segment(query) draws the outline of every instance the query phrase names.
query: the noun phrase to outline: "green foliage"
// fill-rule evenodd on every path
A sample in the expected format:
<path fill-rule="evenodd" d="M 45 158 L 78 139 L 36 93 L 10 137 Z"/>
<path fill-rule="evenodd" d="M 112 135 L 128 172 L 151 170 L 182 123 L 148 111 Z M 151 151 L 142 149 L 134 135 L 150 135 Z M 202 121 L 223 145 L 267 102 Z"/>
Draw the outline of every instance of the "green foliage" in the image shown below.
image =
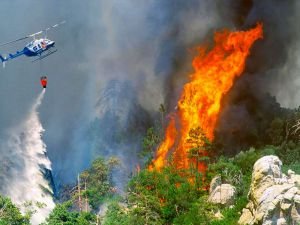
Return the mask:
<path fill-rule="evenodd" d="M 22 204 L 22 208 L 25 209 L 25 215 L 29 218 L 31 218 L 33 214 L 37 212 L 37 208 L 43 208 L 47 205 L 45 203 L 29 201 L 27 201 Z"/>
<path fill-rule="evenodd" d="M 300 162 L 296 162 L 288 165 L 283 164 L 283 165 L 282 169 L 283 173 L 287 174 L 288 170 L 292 170 L 293 171 L 297 174 L 300 174 Z"/>
<path fill-rule="evenodd" d="M 142 141 L 142 150 L 139 155 L 142 158 L 146 161 L 146 164 L 149 164 L 153 158 L 156 148 L 161 140 L 160 133 L 157 127 L 150 127 L 147 131 L 145 136 Z"/>
<path fill-rule="evenodd" d="M 294 148 L 289 145 L 292 144 L 298 144 L 300 140 L 300 106 L 298 109 L 290 110 L 288 114 L 280 118 L 278 117 L 274 119 L 271 123 L 269 128 L 266 132 L 271 140 L 271 144 L 278 146 L 280 146 L 284 149 L 289 148 Z"/>
<path fill-rule="evenodd" d="M 42 224 L 45 225 L 59 225 L 57 224 L 64 225 L 89 225 L 96 222 L 96 216 L 93 214 L 86 212 L 80 212 L 82 213 L 71 211 L 69 210 L 73 203 L 69 202 L 64 202 L 66 203 L 56 205 L 56 206 L 49 216 L 46 220 L 46 222 Z"/>
<path fill-rule="evenodd" d="M 142 225 L 146 224 L 151 225 L 170 224 L 179 225 L 183 224 L 192 225 L 235 225 L 240 217 L 240 213 L 247 203 L 247 195 L 250 185 L 253 166 L 258 159 L 266 155 L 278 155 L 284 164 L 283 170 L 291 169 L 300 174 L 300 149 L 299 138 L 296 134 L 294 126 L 300 117 L 300 110 L 292 113 L 289 119 L 278 117 L 274 117 L 265 133 L 260 135 L 257 128 L 253 131 L 248 131 L 247 141 L 257 148 L 251 148 L 247 151 L 241 151 L 233 157 L 218 156 L 213 160 L 208 158 L 216 147 L 207 138 L 201 128 L 191 129 L 186 143 L 190 145 L 188 156 L 191 162 L 191 167 L 186 170 L 175 169 L 170 159 L 167 166 L 160 171 L 143 170 L 130 180 L 125 198 L 120 201 L 114 201 L 108 206 L 108 210 L 103 219 L 102 224 L 109 225 Z M 118 163 L 117 159 L 106 160 L 99 158 L 93 162 L 92 167 L 81 174 L 81 180 L 87 184 L 87 190 L 83 192 L 83 197 L 87 196 L 91 206 L 95 209 L 109 197 L 113 194 L 112 190 L 111 173 Z M 207 200 L 207 184 L 215 175 L 220 175 L 223 183 L 230 183 L 236 187 L 238 196 L 233 208 L 210 204 Z M 89 224 L 95 221 L 95 215 L 88 213 L 71 212 L 68 205 L 61 204 L 57 206 L 48 219 L 46 224 Z M 148 129 L 142 144 L 141 156 L 148 164 L 152 159 L 162 136 L 159 129 L 155 126 Z M 206 175 L 201 174 L 198 170 L 200 162 L 209 165 Z M 215 220 L 214 215 L 219 209 L 224 217 L 220 220 Z M 161 106 L 161 123 L 163 124 L 165 109 Z M 273 145 L 262 147 L 266 143 Z M 269 120 L 263 127 L 268 127 Z"/>
<path fill-rule="evenodd" d="M 224 217 L 223 219 L 219 220 L 214 220 L 208 224 L 213 225 L 236 225 L 238 220 L 240 216 L 240 213 L 242 210 L 246 205 L 248 201 L 246 196 L 241 196 L 243 197 L 238 198 L 234 207 L 232 208 L 228 208 L 228 207 L 221 209 L 221 212 Z"/>
<path fill-rule="evenodd" d="M 29 217 L 27 216 L 22 216 L 19 209 L 13 204 L 9 198 L 7 198 L 0 196 L 0 225 L 23 225 L 30 224 L 29 221 Z"/>
<path fill-rule="evenodd" d="M 282 161 L 284 165 L 294 164 L 298 162 L 300 162 L 300 144 L 296 144 L 292 141 L 289 141 L 285 146 L 281 146 L 283 147 L 277 149 L 276 153 L 278 156 Z"/>
<path fill-rule="evenodd" d="M 197 170 L 198 166 L 191 170 L 181 170 L 174 168 L 171 161 L 165 168 L 160 171 L 153 171 L 143 170 L 129 182 L 126 201 L 126 206 L 115 203 L 110 206 L 104 223 L 110 225 L 116 224 L 115 221 L 122 221 L 122 224 L 199 224 L 236 224 L 239 217 L 239 213 L 247 202 L 247 195 L 251 179 L 252 168 L 255 162 L 264 155 L 275 154 L 279 147 L 267 146 L 265 148 L 259 149 L 250 148 L 248 151 L 240 153 L 232 158 L 221 157 L 214 163 L 209 164 L 208 171 L 204 178 Z M 218 207 L 207 202 L 207 193 L 204 187 L 208 187 L 204 180 L 209 180 L 216 175 L 221 175 L 223 182 L 229 183 L 235 186 L 238 191 L 238 199 L 234 208 L 230 209 L 219 206 L 224 216 L 224 220 L 216 221 L 213 216 Z M 189 153 L 190 161 L 201 163 L 206 160 L 208 153 L 213 147 L 200 128 L 190 130 L 188 142 L 192 148 Z"/>
<path fill-rule="evenodd" d="M 86 183 L 87 190 L 82 192 L 83 196 L 88 198 L 89 202 L 93 209 L 97 209 L 100 204 L 109 196 L 113 195 L 113 184 L 111 178 L 111 174 L 113 169 L 120 164 L 119 159 L 112 157 L 106 161 L 102 158 L 99 158 L 93 161 L 91 168 L 82 172 L 80 176 L 82 181 L 82 190 L 84 189 Z M 78 196 L 74 196 L 75 198 Z"/>
<path fill-rule="evenodd" d="M 118 225 L 120 224 L 125 225 L 129 225 L 128 216 L 127 217 L 127 212 L 125 209 L 125 207 L 121 207 L 121 205 L 117 202 L 112 202 L 108 207 L 107 213 L 106 213 L 104 222 L 102 223 L 105 225 Z"/>
<path fill-rule="evenodd" d="M 183 221 L 192 221 L 201 220 L 206 221 L 210 218 L 212 210 L 209 210 L 208 204 L 204 196 L 206 192 L 203 190 L 203 186 L 198 186 L 192 181 L 195 175 L 191 174 L 189 170 L 178 170 L 171 165 L 166 167 L 161 172 L 144 170 L 142 171 L 130 181 L 128 188 L 127 199 L 126 198 L 127 204 L 126 208 L 116 204 L 112 204 L 109 208 L 107 215 L 105 224 L 115 224 L 113 220 L 117 219 L 124 222 L 124 224 L 179 224 Z M 193 214 L 195 213 L 201 213 L 199 215 Z"/>
<path fill-rule="evenodd" d="M 217 210 L 217 206 L 212 204 L 207 201 L 207 196 L 203 196 L 196 201 L 190 204 L 190 208 L 186 212 L 181 214 L 177 217 L 174 219 L 173 224 L 176 225 L 189 224 L 206 225 L 210 223 L 214 217 L 214 215 Z"/>
<path fill-rule="evenodd" d="M 300 141 L 299 143 L 300 137 L 300 107 L 292 111 L 289 114 L 286 118 L 277 118 L 273 120 L 268 131 L 267 131 L 270 135 L 273 141 L 273 144 L 278 146 L 280 146 L 276 148 L 276 154 L 282 161 L 285 166 L 292 164 L 300 163 Z"/>
<path fill-rule="evenodd" d="M 210 152 L 213 148 L 213 146 L 201 127 L 197 127 L 192 129 L 189 131 L 189 136 L 186 142 L 191 147 L 188 152 L 188 158 L 190 159 L 190 163 L 191 177 L 195 182 L 197 188 L 200 188 L 201 184 L 203 181 L 203 176 L 201 168 L 202 168 L 207 165 L 210 159 L 209 156 Z"/>
<path fill-rule="evenodd" d="M 231 184 L 237 188 L 238 193 L 242 192 L 244 190 L 243 175 L 242 171 L 239 166 L 235 163 L 233 159 L 229 159 L 225 157 L 220 157 L 218 161 L 218 162 L 209 165 L 208 173 L 208 177 L 210 180 L 217 175 L 220 175 L 223 183 L 227 183 Z"/>
<path fill-rule="evenodd" d="M 261 157 L 261 156 L 262 155 L 253 148 L 249 148 L 251 149 L 245 152 L 242 151 L 235 156 L 233 162 L 241 169 L 242 173 L 247 173 L 248 171 L 252 171 L 253 166 L 256 161 Z"/>
<path fill-rule="evenodd" d="M 285 136 L 285 122 L 283 119 L 276 117 L 277 118 L 273 119 L 268 130 L 266 131 L 269 139 L 270 139 L 270 144 L 274 145 L 276 146 L 281 145 L 284 140 Z"/>
<path fill-rule="evenodd" d="M 196 162 L 196 168 L 198 168 L 198 164 L 201 162 L 207 162 L 209 158 L 207 156 L 209 152 L 212 148 L 212 144 L 208 138 L 207 139 L 206 135 L 203 130 L 199 127 L 192 129 L 189 132 L 189 137 L 186 141 L 191 147 L 191 148 L 188 153 L 188 157 Z"/>
<path fill-rule="evenodd" d="M 160 208 L 159 200 L 154 196 L 148 195 L 144 195 L 140 194 L 140 195 L 134 193 L 134 201 L 132 197 L 128 204 L 112 202 L 109 206 L 103 222 L 104 225 L 120 225 L 118 224 L 127 225 L 135 224 L 139 225 L 148 224 L 156 225 L 164 224 L 159 214 L 156 210 Z"/>
<path fill-rule="evenodd" d="M 208 174 L 210 178 L 220 174 L 223 183 L 229 183 L 235 186 L 237 190 L 237 200 L 233 208 L 221 208 L 221 212 L 224 217 L 222 220 L 216 220 L 210 223 L 212 225 L 235 225 L 240 217 L 240 213 L 247 203 L 247 196 L 249 189 L 251 181 L 251 177 L 254 163 L 260 158 L 267 155 L 274 155 L 278 151 L 279 147 L 269 146 L 265 146 L 264 148 L 258 149 L 251 148 L 247 151 L 242 151 L 233 158 L 227 158 L 223 156 L 219 157 L 217 161 L 209 166 Z"/>
<path fill-rule="evenodd" d="M 248 151 L 242 151 L 233 158 L 228 158 L 223 156 L 219 157 L 218 161 L 209 165 L 208 176 L 210 179 L 216 175 L 220 175 L 223 183 L 229 183 L 235 186 L 237 189 L 238 194 L 246 193 L 248 190 L 250 184 L 253 166 L 256 161 L 260 158 L 266 155 L 274 155 L 278 151 L 278 147 L 270 146 L 266 146 L 265 148 L 259 149 L 250 148 Z"/>
<path fill-rule="evenodd" d="M 246 152 L 242 151 L 235 156 L 233 160 L 233 161 L 241 170 L 243 174 L 251 173 L 253 168 L 254 163 L 260 158 L 266 155 L 274 155 L 277 150 L 277 148 L 273 146 L 265 146 L 265 147 L 261 149 L 257 149 L 251 148 L 247 151 Z"/>

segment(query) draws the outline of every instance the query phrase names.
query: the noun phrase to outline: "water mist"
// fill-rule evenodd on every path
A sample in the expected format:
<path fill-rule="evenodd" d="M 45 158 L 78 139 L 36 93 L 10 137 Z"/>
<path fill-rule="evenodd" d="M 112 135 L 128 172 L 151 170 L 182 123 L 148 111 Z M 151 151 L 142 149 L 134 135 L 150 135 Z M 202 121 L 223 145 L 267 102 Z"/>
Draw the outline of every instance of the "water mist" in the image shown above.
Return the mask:
<path fill-rule="evenodd" d="M 4 158 L 2 168 L 6 162 L 10 166 L 5 168 L 6 177 L 10 179 L 4 180 L 5 186 L 4 194 L 11 197 L 12 201 L 20 207 L 22 212 L 25 213 L 29 210 L 34 211 L 30 222 L 35 225 L 41 223 L 49 214 L 55 205 L 52 198 L 52 189 L 45 175 L 51 170 L 51 163 L 46 154 L 46 146 L 42 139 L 42 135 L 44 131 L 37 110 L 41 103 L 45 94 L 45 88 L 36 99 L 24 121 L 17 126 L 9 130 L 6 146 L 6 154 Z"/>

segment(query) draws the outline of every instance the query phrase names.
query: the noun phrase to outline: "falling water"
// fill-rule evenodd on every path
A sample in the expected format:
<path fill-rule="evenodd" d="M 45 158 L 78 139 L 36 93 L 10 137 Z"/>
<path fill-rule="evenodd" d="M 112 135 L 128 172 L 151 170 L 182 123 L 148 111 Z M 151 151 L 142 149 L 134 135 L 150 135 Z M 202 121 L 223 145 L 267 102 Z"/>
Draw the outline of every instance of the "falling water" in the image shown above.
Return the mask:
<path fill-rule="evenodd" d="M 7 153 L 3 162 L 9 163 L 4 173 L 4 175 L 6 171 L 5 188 L 4 194 L 8 195 L 12 200 L 16 204 L 20 207 L 22 212 L 25 213 L 29 210 L 35 211 L 32 216 L 31 221 L 32 224 L 38 224 L 44 221 L 54 207 L 55 205 L 52 198 L 52 189 L 48 181 L 45 176 L 45 171 L 51 171 L 51 163 L 46 154 L 46 146 L 42 139 L 42 135 L 44 130 L 39 119 L 38 111 L 37 110 L 41 103 L 45 94 L 45 88 L 43 90 L 35 101 L 26 118 L 20 125 L 9 130 L 9 134 L 6 145 L 6 151 Z"/>

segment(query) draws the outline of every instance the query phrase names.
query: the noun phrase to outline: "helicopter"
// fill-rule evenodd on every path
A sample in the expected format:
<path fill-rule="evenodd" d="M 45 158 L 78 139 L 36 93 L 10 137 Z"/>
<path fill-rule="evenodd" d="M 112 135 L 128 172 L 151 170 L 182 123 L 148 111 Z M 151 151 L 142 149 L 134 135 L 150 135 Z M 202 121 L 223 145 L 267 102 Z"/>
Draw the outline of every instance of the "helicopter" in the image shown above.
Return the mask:
<path fill-rule="evenodd" d="M 34 62 L 38 60 L 40 60 L 58 51 L 57 50 L 57 49 L 53 50 L 51 49 L 55 47 L 55 42 L 47 38 L 47 33 L 49 30 L 57 27 L 67 22 L 63 21 L 59 23 L 40 31 L 15 40 L 0 44 L 0 47 L 18 42 L 29 38 L 33 38 L 33 40 L 26 45 L 21 51 L 18 51 L 14 54 L 9 54 L 8 56 L 4 56 L 0 54 L 0 58 L 3 64 L 3 67 L 5 67 L 5 63 L 8 61 L 24 55 L 28 57 L 38 57 L 38 58 L 31 62 Z M 35 37 L 43 33 L 46 33 L 45 37 L 43 38 L 38 38 L 38 39 Z"/>

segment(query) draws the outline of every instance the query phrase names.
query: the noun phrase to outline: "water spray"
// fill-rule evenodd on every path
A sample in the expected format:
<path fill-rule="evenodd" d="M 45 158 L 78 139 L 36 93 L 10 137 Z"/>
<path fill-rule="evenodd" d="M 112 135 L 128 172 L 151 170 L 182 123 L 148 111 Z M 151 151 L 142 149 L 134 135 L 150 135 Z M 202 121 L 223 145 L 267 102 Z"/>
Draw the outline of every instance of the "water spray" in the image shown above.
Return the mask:
<path fill-rule="evenodd" d="M 4 160 L 9 160 L 10 166 L 9 170 L 6 175 L 5 189 L 6 188 L 5 194 L 11 197 L 12 201 L 20 207 L 22 212 L 24 213 L 28 212 L 28 209 L 36 212 L 32 214 L 31 222 L 33 225 L 42 223 L 55 206 L 52 196 L 53 196 L 53 191 L 48 179 L 44 176 L 51 171 L 51 163 L 46 154 L 46 146 L 42 139 L 42 135 L 44 131 L 38 115 L 38 108 L 41 104 L 45 94 L 46 90 L 44 87 L 42 91 L 38 96 L 24 121 L 16 127 L 10 130 L 6 146 L 7 150 L 7 153 Z"/>

